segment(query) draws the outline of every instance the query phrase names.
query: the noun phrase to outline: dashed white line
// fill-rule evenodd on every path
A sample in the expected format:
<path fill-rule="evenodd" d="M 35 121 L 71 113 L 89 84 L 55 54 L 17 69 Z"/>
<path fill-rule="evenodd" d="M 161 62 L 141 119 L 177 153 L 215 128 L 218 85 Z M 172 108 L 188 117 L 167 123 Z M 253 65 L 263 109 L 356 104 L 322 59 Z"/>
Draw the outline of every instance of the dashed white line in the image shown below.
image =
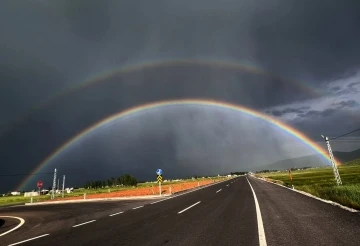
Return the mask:
<path fill-rule="evenodd" d="M 200 203 L 202 201 L 198 201 L 198 202 L 186 208 L 179 212 L 177 213 L 180 214 L 193 207 Z"/>
<path fill-rule="evenodd" d="M 143 206 L 140 206 L 133 208 L 134 210 L 140 208 L 144 207 Z"/>
<path fill-rule="evenodd" d="M 170 197 L 171 198 L 168 198 L 160 200 L 150 203 L 151 204 L 155 204 L 163 201 L 168 200 L 174 197 Z M 175 197 L 177 196 L 173 196 Z"/>
<path fill-rule="evenodd" d="M 12 244 L 8 245 L 11 246 L 16 245 L 27 242 L 33 240 L 43 237 L 50 235 L 51 234 L 46 234 L 32 238 L 22 241 Z"/>
<path fill-rule="evenodd" d="M 206 185 L 202 186 L 199 188 L 192 190 L 176 195 L 174 195 L 168 198 L 156 201 L 152 203 L 149 204 L 154 204 L 164 201 L 184 195 L 204 189 L 212 186 L 215 185 L 222 184 L 220 183 L 226 182 L 226 180 L 224 181 L 219 181 L 219 182 Z"/>
<path fill-rule="evenodd" d="M 229 185 L 230 184 L 225 185 L 228 187 Z"/>
<path fill-rule="evenodd" d="M 220 190 L 216 191 L 217 194 L 219 192 L 223 189 L 218 189 Z"/>
<path fill-rule="evenodd" d="M 90 223 L 94 222 L 97 220 L 92 220 L 87 222 L 86 222 L 72 226 L 72 227 L 76 227 L 84 225 Z"/>
<path fill-rule="evenodd" d="M 0 237 L 5 235 L 17 229 L 22 226 L 25 222 L 25 220 L 19 217 L 7 216 L 0 216 L 0 218 L 12 218 L 20 220 L 20 223 L 15 227 L 1 234 L 0 233 Z"/>
<path fill-rule="evenodd" d="M 122 212 L 119 212 L 109 215 L 110 217 L 113 216 L 124 213 Z"/>
<path fill-rule="evenodd" d="M 261 213 L 258 201 L 254 190 L 246 176 L 247 182 L 248 182 L 253 194 L 254 199 L 255 203 L 257 218 L 258 229 L 259 241 L 259 245 L 262 246 L 266 246 L 267 244 L 264 229 Z"/>

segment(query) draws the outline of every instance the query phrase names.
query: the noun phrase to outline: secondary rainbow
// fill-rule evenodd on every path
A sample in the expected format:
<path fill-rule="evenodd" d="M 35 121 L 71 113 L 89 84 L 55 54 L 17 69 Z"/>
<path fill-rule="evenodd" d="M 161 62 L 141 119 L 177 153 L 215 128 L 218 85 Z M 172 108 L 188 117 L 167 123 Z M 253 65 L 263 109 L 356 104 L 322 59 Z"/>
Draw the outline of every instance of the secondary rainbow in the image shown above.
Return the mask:
<path fill-rule="evenodd" d="M 298 87 L 300 91 L 316 96 L 320 96 L 324 94 L 322 91 L 312 86 L 305 82 L 284 77 L 275 73 L 270 72 L 249 64 L 242 62 L 227 60 L 196 59 L 161 59 L 159 60 L 145 61 L 137 63 L 126 65 L 119 68 L 105 71 L 99 74 L 93 75 L 79 83 L 75 83 L 75 85 L 61 91 L 54 95 L 49 99 L 46 100 L 32 108 L 24 115 L 19 116 L 13 123 L 8 126 L 9 128 L 5 130 L 8 131 L 15 127 L 18 123 L 22 122 L 33 113 L 56 102 L 59 99 L 69 94 L 106 81 L 110 78 L 119 74 L 124 74 L 134 72 L 141 70 L 158 68 L 163 67 L 186 65 L 207 65 L 216 68 L 227 68 L 259 75 L 269 79 L 280 81 L 285 81 Z"/>
<path fill-rule="evenodd" d="M 119 118 L 143 111 L 165 106 L 174 105 L 200 105 L 220 107 L 244 113 L 264 120 L 278 127 L 298 139 L 323 156 L 327 160 L 329 160 L 328 154 L 323 147 L 314 142 L 301 132 L 263 113 L 238 105 L 222 102 L 210 100 L 192 99 L 186 99 L 182 100 L 173 100 L 154 102 L 133 107 L 116 114 L 110 116 L 98 122 L 82 131 L 72 138 L 70 139 L 52 153 L 39 164 L 31 173 L 37 173 L 48 164 L 61 154 L 65 150 L 71 147 L 75 143 L 91 132 Z M 31 175 L 21 182 L 16 190 L 22 190 L 28 184 L 31 179 Z"/>

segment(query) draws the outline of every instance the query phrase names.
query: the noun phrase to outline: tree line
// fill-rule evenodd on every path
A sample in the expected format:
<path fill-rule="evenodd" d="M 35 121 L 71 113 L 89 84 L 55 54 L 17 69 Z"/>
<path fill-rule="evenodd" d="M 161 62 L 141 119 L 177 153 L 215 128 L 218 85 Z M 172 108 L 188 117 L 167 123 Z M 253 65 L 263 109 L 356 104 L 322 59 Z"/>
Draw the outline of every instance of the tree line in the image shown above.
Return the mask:
<path fill-rule="evenodd" d="M 109 187 L 124 186 L 136 186 L 138 182 L 137 183 L 137 179 L 133 176 L 128 174 L 126 174 L 116 178 L 112 177 L 106 180 L 88 181 L 85 183 L 84 188 L 89 189 L 93 189 Z"/>

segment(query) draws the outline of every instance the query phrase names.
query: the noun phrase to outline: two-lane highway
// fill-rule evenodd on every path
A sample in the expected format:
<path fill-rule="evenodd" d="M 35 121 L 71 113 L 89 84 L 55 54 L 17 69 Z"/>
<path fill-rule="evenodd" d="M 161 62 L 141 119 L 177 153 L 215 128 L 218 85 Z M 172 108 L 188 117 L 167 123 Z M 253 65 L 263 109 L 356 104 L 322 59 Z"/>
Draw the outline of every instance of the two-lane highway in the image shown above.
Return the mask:
<path fill-rule="evenodd" d="M 66 223 L 54 223 L 58 226 L 47 232 L 46 228 L 37 234 L 32 231 L 32 240 L 23 242 L 16 237 L 21 231 L 6 238 L 5 245 L 20 243 L 25 245 L 262 245 L 360 245 L 360 218 L 358 214 L 349 212 L 281 187 L 250 177 L 240 177 L 185 194 L 161 200 L 141 202 L 124 206 L 122 202 L 115 202 L 107 204 L 95 215 L 88 214 L 80 219 L 72 220 L 65 213 Z M 59 206 L 57 215 L 60 222 L 63 211 Z M 72 204 L 74 210 L 79 212 L 78 205 Z M 87 203 L 80 206 L 89 206 Z"/>
<path fill-rule="evenodd" d="M 256 213 L 253 204 L 247 201 L 253 201 L 252 194 L 246 179 L 241 179 L 232 184 L 232 180 L 211 186 L 204 189 L 160 202 L 149 204 L 136 210 L 130 210 L 116 216 L 104 218 L 92 223 L 87 224 L 72 230 L 62 230 L 33 243 L 33 245 L 47 245 L 51 244 L 58 245 L 100 245 L 160 245 L 164 244 L 173 245 L 243 245 L 257 245 L 258 239 L 256 228 Z"/>

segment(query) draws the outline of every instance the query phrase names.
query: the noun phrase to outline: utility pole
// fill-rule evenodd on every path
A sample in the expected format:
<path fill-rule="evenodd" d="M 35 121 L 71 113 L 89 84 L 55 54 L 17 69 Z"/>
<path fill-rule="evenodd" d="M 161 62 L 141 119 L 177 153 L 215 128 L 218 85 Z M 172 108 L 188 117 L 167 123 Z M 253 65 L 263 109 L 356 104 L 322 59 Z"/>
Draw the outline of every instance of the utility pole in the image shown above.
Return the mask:
<path fill-rule="evenodd" d="M 331 162 L 332 164 L 334 176 L 337 183 L 337 185 L 342 185 L 342 183 L 340 175 L 338 171 L 338 170 L 332 150 L 330 145 L 329 138 L 322 135 L 321 135 L 324 140 L 325 140 L 328 150 L 330 157 Z"/>
<path fill-rule="evenodd" d="M 53 183 L 52 192 L 51 199 L 54 199 L 56 184 L 56 178 L 57 174 L 57 170 L 55 167 L 54 174 Z"/>
<path fill-rule="evenodd" d="M 65 184 L 65 175 L 63 175 L 63 179 L 62 188 L 62 198 L 64 198 L 64 194 Z"/>
<path fill-rule="evenodd" d="M 57 187 L 57 191 L 61 190 L 60 189 L 59 183 L 59 179 L 58 178 Z"/>

